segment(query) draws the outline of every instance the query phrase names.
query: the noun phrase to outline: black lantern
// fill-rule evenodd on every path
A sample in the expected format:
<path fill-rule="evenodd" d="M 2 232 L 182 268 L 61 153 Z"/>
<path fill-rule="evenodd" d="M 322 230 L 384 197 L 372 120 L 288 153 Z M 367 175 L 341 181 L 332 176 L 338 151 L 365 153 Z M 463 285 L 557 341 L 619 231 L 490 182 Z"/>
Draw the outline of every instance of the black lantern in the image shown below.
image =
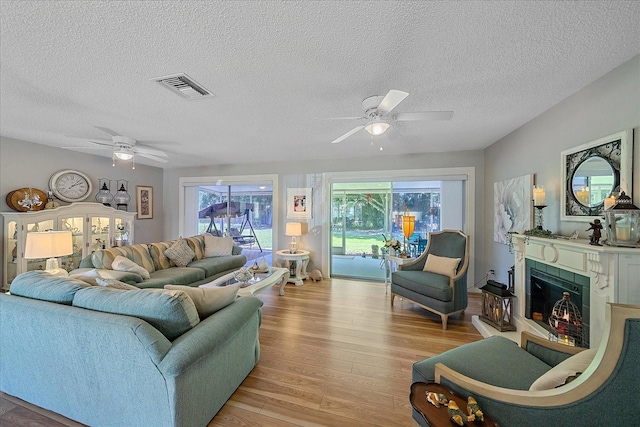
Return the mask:
<path fill-rule="evenodd" d="M 130 195 L 127 193 L 127 189 L 128 181 L 122 180 L 118 180 L 117 183 L 118 190 L 114 197 L 114 201 L 116 202 L 116 206 L 118 210 L 122 210 L 127 211 L 128 207 L 128 204 L 131 199 Z"/>

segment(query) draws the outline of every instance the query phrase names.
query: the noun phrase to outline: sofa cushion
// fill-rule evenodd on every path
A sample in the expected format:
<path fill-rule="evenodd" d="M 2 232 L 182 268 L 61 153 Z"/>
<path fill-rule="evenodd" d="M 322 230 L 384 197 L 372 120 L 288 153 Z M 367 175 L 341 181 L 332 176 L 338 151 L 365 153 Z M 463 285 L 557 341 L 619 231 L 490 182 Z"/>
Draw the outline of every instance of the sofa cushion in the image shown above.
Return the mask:
<path fill-rule="evenodd" d="M 453 296 L 452 290 L 450 286 L 450 278 L 447 276 L 425 271 L 417 271 L 404 270 L 392 272 L 392 280 L 393 284 L 431 298 L 441 301 L 451 301 Z"/>
<path fill-rule="evenodd" d="M 150 255 L 148 247 L 146 244 L 136 244 L 136 245 L 98 250 L 91 255 L 91 260 L 95 268 L 113 269 L 111 264 L 118 255 L 128 258 L 146 270 L 150 273 L 156 270 Z"/>
<path fill-rule="evenodd" d="M 149 279 L 150 275 L 148 271 L 133 261 L 125 257 L 118 255 L 112 262 L 112 269 L 116 271 L 122 271 L 133 272 L 138 274 L 144 279 Z"/>
<path fill-rule="evenodd" d="M 205 271 L 199 268 L 185 267 L 172 267 L 172 268 L 156 271 L 151 274 L 151 278 L 135 285 L 141 288 L 163 288 L 166 284 L 185 285 L 189 285 L 195 282 L 205 279 Z"/>
<path fill-rule="evenodd" d="M 15 277 L 10 286 L 10 293 L 14 295 L 51 302 L 71 305 L 76 292 L 84 288 L 92 287 L 93 286 L 79 279 L 64 277 L 55 277 L 50 274 L 40 270 L 24 272 Z"/>
<path fill-rule="evenodd" d="M 195 254 L 194 260 L 199 260 L 204 258 L 204 250 L 205 246 L 204 239 L 205 239 L 204 235 L 198 235 L 186 238 L 185 239 Z"/>
<path fill-rule="evenodd" d="M 460 262 L 461 258 L 454 258 L 442 257 L 432 254 L 428 254 L 423 270 L 426 271 L 448 276 L 449 277 L 455 276 L 457 268 Z"/>
<path fill-rule="evenodd" d="M 143 278 L 139 274 L 132 272 L 120 271 L 103 269 L 85 268 L 79 268 L 74 270 L 69 273 L 70 277 L 83 276 L 88 272 L 92 270 L 97 270 L 101 278 L 118 280 L 129 284 L 142 282 Z"/>
<path fill-rule="evenodd" d="M 199 323 L 199 318 L 195 306 L 190 298 L 183 291 L 155 290 L 143 289 L 126 291 L 99 286 L 86 288 L 77 292 L 73 300 L 73 305 L 82 308 L 98 311 L 131 316 L 144 320 L 156 328 L 168 339 L 172 341 Z"/>
<path fill-rule="evenodd" d="M 195 256 L 195 252 L 190 248 L 187 242 L 183 239 L 179 239 L 169 248 L 165 252 L 166 257 L 173 261 L 177 267 L 184 267 L 188 265 L 192 261 Z"/>
<path fill-rule="evenodd" d="M 150 255 L 154 264 L 155 270 L 161 270 L 173 267 L 176 264 L 170 260 L 165 254 L 165 251 L 171 247 L 174 242 L 172 240 L 167 242 L 160 242 L 152 243 L 148 245 Z"/>
<path fill-rule="evenodd" d="M 231 256 L 234 244 L 233 238 L 229 237 L 217 237 L 206 233 L 204 238 L 205 242 L 205 249 L 204 253 L 205 257 Z"/>
<path fill-rule="evenodd" d="M 460 373 L 478 381 L 505 388 L 520 390 L 528 390 L 535 380 L 551 369 L 551 367 L 518 346 L 515 342 L 500 336 L 494 336 L 461 346 L 421 361 L 414 363 L 412 373 L 412 382 L 433 382 L 435 378 L 435 364 L 440 363 Z M 517 375 L 505 375 L 504 372 L 517 372 Z"/>
<path fill-rule="evenodd" d="M 584 372 L 594 359 L 597 349 L 589 349 L 580 352 L 572 356 L 555 366 L 539 378 L 530 386 L 529 391 L 549 390 L 564 385 L 570 377 L 574 377 Z"/>
<path fill-rule="evenodd" d="M 221 272 L 241 268 L 246 262 L 246 257 L 243 255 L 233 255 L 227 256 L 205 258 L 189 263 L 187 267 L 192 267 L 202 269 L 205 273 L 205 277 L 208 277 L 217 274 Z"/>
<path fill-rule="evenodd" d="M 184 286 L 178 285 L 167 285 L 163 288 L 173 290 L 180 290 L 186 293 L 192 300 L 195 305 L 201 320 L 234 302 L 241 285 L 239 282 L 228 286 L 212 287 L 208 288 Z"/>

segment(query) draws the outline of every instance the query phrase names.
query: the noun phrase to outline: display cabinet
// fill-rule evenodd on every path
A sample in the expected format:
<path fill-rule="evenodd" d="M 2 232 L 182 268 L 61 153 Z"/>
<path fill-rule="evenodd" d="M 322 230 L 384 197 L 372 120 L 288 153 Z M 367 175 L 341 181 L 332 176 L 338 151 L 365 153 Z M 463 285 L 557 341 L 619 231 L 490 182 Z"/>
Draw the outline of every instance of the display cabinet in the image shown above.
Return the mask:
<path fill-rule="evenodd" d="M 46 259 L 24 259 L 24 250 L 27 233 L 39 231 L 58 230 L 68 230 L 72 232 L 73 240 L 73 254 L 60 258 L 60 266 L 69 271 L 76 268 L 83 257 L 99 249 L 133 244 L 133 224 L 136 213 L 119 210 L 97 203 L 85 202 L 80 202 L 52 209 L 47 209 L 35 212 L 0 212 L 4 220 L 4 240 L 3 287 L 7 288 L 16 275 L 30 270 L 45 269 Z"/>

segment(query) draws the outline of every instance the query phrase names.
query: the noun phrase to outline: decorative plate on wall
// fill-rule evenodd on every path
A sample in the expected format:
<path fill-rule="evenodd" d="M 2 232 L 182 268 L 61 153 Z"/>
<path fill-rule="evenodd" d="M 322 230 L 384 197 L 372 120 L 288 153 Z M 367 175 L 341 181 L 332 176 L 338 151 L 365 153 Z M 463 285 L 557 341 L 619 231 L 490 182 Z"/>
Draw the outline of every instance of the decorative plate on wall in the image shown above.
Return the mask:
<path fill-rule="evenodd" d="M 41 190 L 34 188 L 21 188 L 7 194 L 6 201 L 8 206 L 13 209 L 20 212 L 37 211 L 44 209 L 47 201 L 47 195 Z"/>

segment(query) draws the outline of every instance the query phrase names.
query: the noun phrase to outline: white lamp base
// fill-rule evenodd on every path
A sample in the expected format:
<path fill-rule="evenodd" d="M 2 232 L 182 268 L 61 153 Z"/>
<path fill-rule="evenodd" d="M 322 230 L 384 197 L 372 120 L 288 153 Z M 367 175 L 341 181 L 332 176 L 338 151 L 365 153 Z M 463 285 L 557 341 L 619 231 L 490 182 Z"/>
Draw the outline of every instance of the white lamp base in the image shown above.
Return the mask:
<path fill-rule="evenodd" d="M 49 258 L 46 262 L 46 267 L 44 271 L 47 273 L 52 275 L 56 277 L 68 277 L 68 273 L 65 269 L 59 268 L 58 259 L 56 258 Z"/>

